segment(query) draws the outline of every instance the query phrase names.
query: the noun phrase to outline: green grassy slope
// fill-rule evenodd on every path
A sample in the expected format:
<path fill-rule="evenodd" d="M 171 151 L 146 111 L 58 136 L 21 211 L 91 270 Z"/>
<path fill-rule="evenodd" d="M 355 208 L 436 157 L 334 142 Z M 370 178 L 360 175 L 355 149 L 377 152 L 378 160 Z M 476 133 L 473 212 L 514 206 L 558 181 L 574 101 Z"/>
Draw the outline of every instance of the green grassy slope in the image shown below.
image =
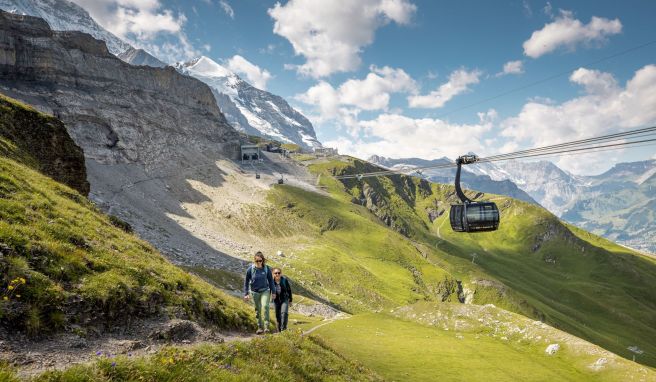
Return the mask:
<path fill-rule="evenodd" d="M 605 381 L 652 380 L 656 378 L 656 372 L 600 350 L 594 346 L 536 322 L 494 307 L 470 305 L 421 303 L 417 305 L 399 308 L 392 314 L 362 314 L 321 327 L 316 332 L 330 346 L 347 355 L 359 360 L 388 380 L 439 381 L 485 380 L 496 381 Z M 552 356 L 544 351 L 552 343 L 559 344 L 559 350 Z M 603 363 L 602 367 L 593 366 Z"/>
<path fill-rule="evenodd" d="M 243 219 L 243 224 L 237 222 L 244 231 L 267 239 L 275 248 L 295 248 L 287 257 L 272 261 L 272 265 L 282 265 L 289 276 L 316 299 L 325 301 L 347 312 L 354 313 L 381 309 L 422 300 L 457 301 L 457 283 L 450 273 L 428 261 L 410 240 L 384 226 L 363 207 L 355 205 L 338 194 L 327 196 L 284 185 L 275 187 L 269 194 L 268 199 L 272 206 L 270 210 L 263 211 L 260 207 L 244 210 L 242 216 L 231 220 Z"/>
<path fill-rule="evenodd" d="M 60 382 L 71 381 L 81 382 L 126 381 L 185 381 L 189 382 L 224 381 L 375 381 L 382 380 L 376 373 L 344 358 L 325 345 L 319 338 L 305 337 L 289 332 L 283 335 L 271 336 L 255 339 L 249 342 L 235 342 L 218 345 L 203 345 L 185 348 L 166 347 L 150 357 L 134 358 L 124 356 L 116 357 L 99 356 L 97 360 L 91 364 L 75 366 L 64 371 L 47 372 L 31 380 L 36 381 Z M 0 379 L 11 380 L 13 374 L 11 370 L 0 366 Z"/>
<path fill-rule="evenodd" d="M 456 201 L 452 185 L 427 184 L 417 178 L 394 176 L 383 178 L 366 178 L 361 182 L 350 180 L 338 185 L 334 179 L 323 179 L 326 185 L 343 200 L 350 199 L 367 204 L 370 210 L 391 227 L 433 249 L 427 257 L 459 280 L 463 280 L 468 288 L 475 289 L 474 302 L 485 303 L 496 298 L 501 306 L 547 322 L 628 358 L 633 355 L 626 348 L 635 345 L 646 352 L 638 359 L 648 365 L 656 365 L 656 291 L 652 287 L 656 282 L 656 264 L 653 260 L 580 230 L 565 225 L 550 213 L 536 206 L 499 196 L 470 193 L 470 197 L 494 200 L 501 208 L 502 224 L 497 232 L 473 234 L 453 233 L 448 223 L 448 205 Z M 349 160 L 310 165 L 314 172 L 330 175 L 361 172 L 369 169 L 368 164 L 355 160 Z M 443 214 L 432 222 L 427 215 L 430 211 Z M 482 286 L 499 286 L 496 290 L 478 290 Z M 350 209 L 363 208 L 354 204 Z M 504 284 L 495 284 L 496 279 Z"/>
<path fill-rule="evenodd" d="M 255 324 L 248 306 L 169 263 L 150 245 L 118 227 L 120 222 L 101 213 L 83 196 L 76 191 L 38 172 L 39 161 L 9 139 L 0 137 L 0 267 L 0 325 L 13 332 L 21 331 L 33 336 L 64 329 L 72 324 L 83 326 L 125 322 L 137 317 L 167 314 L 199 320 L 225 328 L 253 328 Z M 44 116 L 12 102 L 9 108 L 24 108 L 23 112 L 33 113 L 32 123 L 37 123 L 39 118 L 43 118 L 43 123 L 52 123 L 52 117 Z M 0 117 L 5 123 L 19 113 L 6 113 L 0 108 Z"/>

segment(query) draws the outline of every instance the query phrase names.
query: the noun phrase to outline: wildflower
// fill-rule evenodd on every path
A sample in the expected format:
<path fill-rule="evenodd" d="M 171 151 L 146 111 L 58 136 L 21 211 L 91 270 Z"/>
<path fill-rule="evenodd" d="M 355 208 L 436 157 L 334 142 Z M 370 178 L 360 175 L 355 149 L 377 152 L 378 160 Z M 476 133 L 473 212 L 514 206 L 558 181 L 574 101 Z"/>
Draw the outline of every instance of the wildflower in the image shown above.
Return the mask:
<path fill-rule="evenodd" d="M 19 294 L 17 294 L 16 297 L 19 298 L 22 296 Z"/>
<path fill-rule="evenodd" d="M 111 367 L 115 367 L 116 366 L 116 362 L 112 362 L 111 365 Z"/>
<path fill-rule="evenodd" d="M 20 280 L 21 284 L 25 284 L 26 283 L 26 279 L 21 277 Z"/>
<path fill-rule="evenodd" d="M 3 299 L 5 301 L 9 300 L 8 296 L 4 296 Z"/>
<path fill-rule="evenodd" d="M 13 285 L 9 285 L 8 287 L 8 291 L 9 289 L 10 291 L 14 289 L 14 286 Z"/>
<path fill-rule="evenodd" d="M 97 351 L 96 354 L 96 356 L 101 356 L 102 355 L 102 351 Z"/>

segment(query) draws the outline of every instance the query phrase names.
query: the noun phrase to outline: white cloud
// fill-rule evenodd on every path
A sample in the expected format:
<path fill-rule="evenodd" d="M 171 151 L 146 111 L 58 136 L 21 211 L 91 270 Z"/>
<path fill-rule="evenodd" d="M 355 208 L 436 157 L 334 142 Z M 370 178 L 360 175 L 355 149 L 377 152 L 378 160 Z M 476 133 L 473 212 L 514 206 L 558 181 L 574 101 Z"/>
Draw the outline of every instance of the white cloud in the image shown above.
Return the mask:
<path fill-rule="evenodd" d="M 414 93 L 417 89 L 417 83 L 404 70 L 385 66 L 381 68 L 371 65 L 370 71 L 364 79 L 349 79 L 336 88 L 327 82 L 322 81 L 308 89 L 305 93 L 295 95 L 295 99 L 306 104 L 315 106 L 317 115 L 310 116 L 314 123 L 319 123 L 332 120 L 338 121 L 349 129 L 351 133 L 356 133 L 359 128 L 357 117 L 358 113 L 363 110 L 388 110 L 390 99 L 392 93 Z"/>
<path fill-rule="evenodd" d="M 339 99 L 341 104 L 355 106 L 361 109 L 368 110 L 382 110 L 387 108 L 390 100 L 390 93 L 407 92 L 412 92 L 416 91 L 417 87 L 416 83 L 404 70 L 387 67 L 379 68 L 372 66 L 368 75 L 363 80 L 351 79 L 343 83 L 339 88 Z"/>
<path fill-rule="evenodd" d="M 501 135 L 522 146 L 536 147 L 607 134 L 618 131 L 656 124 L 656 65 L 647 65 L 637 71 L 624 87 L 620 86 L 612 75 L 598 71 L 581 68 L 571 74 L 570 81 L 583 87 L 584 95 L 559 104 L 544 103 L 535 100 L 525 104 L 519 114 L 502 122 L 502 131 Z M 593 161 L 597 161 L 597 167 L 605 162 L 603 154 L 586 158 L 588 170 L 594 166 Z M 571 171 L 578 171 L 581 167 L 566 157 L 559 163 Z"/>
<path fill-rule="evenodd" d="M 497 73 L 496 76 L 499 77 L 504 75 L 513 74 L 520 74 L 524 73 L 523 64 L 524 63 L 520 60 L 515 60 L 517 61 L 511 61 L 507 62 L 504 64 L 502 72 Z"/>
<path fill-rule="evenodd" d="M 219 4 L 225 13 L 232 19 L 234 19 L 235 15 L 233 8 L 232 8 L 228 2 L 224 0 L 220 0 L 219 3 Z"/>
<path fill-rule="evenodd" d="M 228 68 L 234 72 L 245 75 L 249 82 L 258 89 L 266 90 L 266 85 L 272 76 L 270 72 L 265 69 L 262 69 L 258 66 L 250 62 L 240 55 L 236 55 L 226 61 Z"/>
<path fill-rule="evenodd" d="M 580 20 L 574 19 L 571 12 L 561 10 L 560 15 L 551 23 L 547 24 L 541 29 L 533 32 L 530 38 L 523 43 L 524 54 L 529 57 L 536 58 L 548 53 L 552 52 L 561 47 L 566 47 L 572 50 L 580 43 L 586 43 L 603 42 L 607 36 L 617 34 L 622 31 L 622 25 L 619 19 L 611 20 L 594 16 L 588 24 L 582 24 Z"/>
<path fill-rule="evenodd" d="M 142 48 L 166 62 L 172 62 L 187 59 L 199 55 L 199 51 L 189 42 L 183 30 L 184 25 L 187 20 L 186 16 L 180 13 L 176 14 L 172 10 L 164 8 L 159 0 L 72 0 L 87 10 L 92 17 L 104 28 L 138 48 Z M 166 36 L 165 41 L 155 42 L 155 38 Z"/>
<path fill-rule="evenodd" d="M 94 19 L 109 31 L 122 38 L 128 38 L 129 34 L 133 34 L 138 38 L 148 39 L 161 32 L 166 33 L 177 33 L 181 31 L 183 25 L 186 21 L 186 17 L 181 14 L 177 16 L 169 9 L 162 9 L 159 0 L 73 0 L 87 10 Z"/>
<path fill-rule="evenodd" d="M 277 3 L 267 12 L 275 20 L 273 32 L 289 40 L 297 54 L 305 57 L 306 63 L 295 67 L 299 73 L 316 78 L 324 77 L 336 72 L 345 72 L 354 70 L 361 64 L 360 53 L 362 48 L 372 43 L 376 29 L 393 21 L 403 25 L 409 23 L 417 7 L 406 0 L 361 0 L 357 1 L 347 0 L 320 1 L 312 0 L 291 0 L 284 5 Z"/>
<path fill-rule="evenodd" d="M 448 82 L 443 84 L 436 90 L 431 92 L 427 95 L 414 95 L 408 97 L 409 106 L 415 108 L 441 108 L 447 102 L 457 95 L 469 90 L 469 85 L 478 83 L 481 72 L 477 70 L 468 71 L 464 69 L 458 69 L 450 74 Z"/>
<path fill-rule="evenodd" d="M 423 118 L 417 119 L 395 114 L 381 114 L 376 119 L 358 122 L 366 139 L 350 139 L 343 137 L 330 141 L 325 142 L 326 146 L 338 148 L 340 152 L 362 158 L 367 158 L 374 154 L 397 158 L 407 157 L 438 158 L 445 156 L 453 158 L 466 152 L 472 151 L 482 154 L 486 153 L 485 146 L 482 142 L 482 136 L 493 127 L 489 122 L 479 124 L 468 125 L 451 124 L 439 119 Z"/>
<path fill-rule="evenodd" d="M 338 94 L 332 85 L 324 81 L 320 81 L 318 84 L 311 87 L 304 93 L 296 95 L 294 98 L 306 104 L 318 106 L 320 113 L 324 120 L 338 117 L 337 116 L 340 103 Z"/>

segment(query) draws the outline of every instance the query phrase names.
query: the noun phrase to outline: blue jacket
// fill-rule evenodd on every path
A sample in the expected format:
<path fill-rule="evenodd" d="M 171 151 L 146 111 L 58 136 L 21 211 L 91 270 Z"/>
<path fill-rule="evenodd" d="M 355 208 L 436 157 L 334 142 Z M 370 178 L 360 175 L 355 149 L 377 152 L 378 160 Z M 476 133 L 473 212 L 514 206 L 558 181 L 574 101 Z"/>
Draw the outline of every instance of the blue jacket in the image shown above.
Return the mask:
<path fill-rule="evenodd" d="M 275 288 L 271 270 L 271 268 L 265 265 L 263 268 L 259 269 L 252 264 L 247 268 L 244 284 L 244 295 L 249 295 L 249 290 L 256 292 L 261 292 L 267 289 L 269 289 L 272 294 L 275 293 Z"/>

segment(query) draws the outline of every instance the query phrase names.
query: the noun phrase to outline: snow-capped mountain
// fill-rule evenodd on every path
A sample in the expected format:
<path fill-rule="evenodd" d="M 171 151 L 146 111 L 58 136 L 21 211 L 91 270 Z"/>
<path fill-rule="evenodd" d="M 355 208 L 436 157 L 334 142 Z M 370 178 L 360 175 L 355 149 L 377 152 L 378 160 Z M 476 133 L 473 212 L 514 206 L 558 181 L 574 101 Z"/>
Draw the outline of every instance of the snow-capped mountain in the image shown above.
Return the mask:
<path fill-rule="evenodd" d="M 295 143 L 306 149 L 321 147 L 311 122 L 304 116 L 293 108 L 281 97 L 256 88 L 240 78 L 238 75 L 207 57 L 203 56 L 189 62 L 175 64 L 176 69 L 180 72 L 194 77 L 209 85 L 213 91 L 219 107 L 233 127 L 239 131 L 285 142 Z"/>
<path fill-rule="evenodd" d="M 109 51 L 126 62 L 137 65 L 144 65 L 162 67 L 167 65 L 143 50 L 137 50 L 129 44 L 102 27 L 90 16 L 88 12 L 78 5 L 68 0 L 0 0 L 0 9 L 12 13 L 39 17 L 45 20 L 53 30 L 70 31 L 80 31 L 89 34 L 95 38 L 105 42 Z M 136 50 L 136 53 L 129 53 Z M 135 62 L 130 61 L 132 58 Z"/>
<path fill-rule="evenodd" d="M 488 175 L 495 180 L 510 180 L 544 207 L 556 215 L 561 216 L 573 204 L 585 185 L 585 180 L 580 177 L 574 176 L 562 170 L 551 162 L 547 161 L 530 162 L 508 161 L 496 163 L 480 163 L 473 166 L 467 166 L 467 170 L 480 174 Z"/>

